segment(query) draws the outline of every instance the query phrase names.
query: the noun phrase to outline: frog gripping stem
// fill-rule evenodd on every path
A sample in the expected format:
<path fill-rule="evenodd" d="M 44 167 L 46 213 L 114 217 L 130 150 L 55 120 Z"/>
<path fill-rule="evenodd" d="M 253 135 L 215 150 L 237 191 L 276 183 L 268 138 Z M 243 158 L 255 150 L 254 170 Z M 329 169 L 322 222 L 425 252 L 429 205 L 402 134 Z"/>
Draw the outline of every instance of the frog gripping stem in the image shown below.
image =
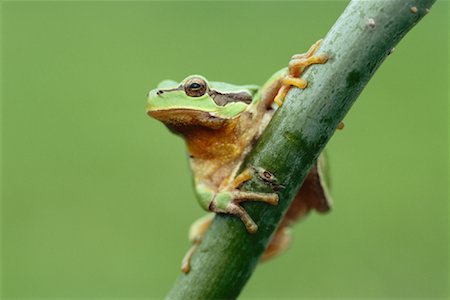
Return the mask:
<path fill-rule="evenodd" d="M 307 53 L 303 54 L 297 54 L 292 57 L 288 65 L 288 72 L 281 80 L 281 86 L 274 100 L 274 101 L 278 106 L 282 106 L 284 99 L 292 86 L 302 89 L 306 88 L 308 83 L 305 79 L 299 78 L 310 65 L 317 64 L 323 64 L 327 62 L 328 56 L 323 54 L 315 56 L 314 55 L 320 46 L 322 39 L 313 44 L 310 48 Z"/>
<path fill-rule="evenodd" d="M 239 217 L 244 224 L 246 229 L 249 233 L 255 233 L 258 229 L 257 225 L 246 211 L 240 204 L 243 202 L 247 202 L 251 201 L 256 202 L 263 202 L 272 205 L 277 205 L 279 198 L 277 194 L 273 193 L 267 193 L 247 192 L 236 190 L 231 190 L 233 191 L 227 192 L 230 199 L 229 203 L 224 207 L 218 203 L 220 205 L 216 205 L 214 199 L 210 208 L 211 212 L 230 214 Z"/>

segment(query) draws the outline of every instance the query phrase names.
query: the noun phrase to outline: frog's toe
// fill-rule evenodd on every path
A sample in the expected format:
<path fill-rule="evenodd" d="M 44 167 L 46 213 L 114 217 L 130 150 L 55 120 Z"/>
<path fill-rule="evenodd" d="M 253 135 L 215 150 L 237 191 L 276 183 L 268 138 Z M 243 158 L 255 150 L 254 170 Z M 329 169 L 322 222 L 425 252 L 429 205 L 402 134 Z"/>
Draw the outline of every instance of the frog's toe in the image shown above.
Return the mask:
<path fill-rule="evenodd" d="M 227 213 L 238 216 L 244 224 L 248 232 L 252 234 L 254 233 L 258 230 L 258 226 L 257 225 L 249 215 L 244 208 L 243 209 L 240 205 L 233 203 L 231 203 L 227 209 Z"/>

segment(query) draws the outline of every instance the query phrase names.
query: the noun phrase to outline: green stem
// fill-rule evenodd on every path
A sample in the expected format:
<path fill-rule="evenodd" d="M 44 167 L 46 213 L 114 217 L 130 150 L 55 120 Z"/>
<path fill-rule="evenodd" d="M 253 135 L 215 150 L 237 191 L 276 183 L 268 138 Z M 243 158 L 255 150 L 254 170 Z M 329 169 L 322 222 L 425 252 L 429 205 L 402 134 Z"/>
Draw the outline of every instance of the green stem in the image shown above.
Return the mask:
<path fill-rule="evenodd" d="M 302 91 L 295 88 L 291 89 L 282 108 L 276 114 L 245 164 L 262 167 L 272 172 L 287 187 L 280 192 L 280 203 L 276 207 L 259 203 L 244 203 L 246 209 L 259 226 L 258 233 L 251 235 L 247 233 L 241 221 L 235 217 L 224 215 L 217 215 L 192 260 L 192 268 L 189 274 L 181 274 L 167 297 L 169 299 L 232 299 L 237 297 L 254 270 L 272 235 L 287 209 L 310 168 L 359 94 L 382 62 L 398 42 L 428 11 L 436 0 L 403 0 L 373 1 L 352 1 L 324 39 L 318 53 L 326 53 L 331 57 L 325 65 L 311 67 L 303 76 L 309 83 L 308 88 Z M 250 190 L 267 192 L 267 188 L 260 183 L 253 181 L 243 187 Z"/>

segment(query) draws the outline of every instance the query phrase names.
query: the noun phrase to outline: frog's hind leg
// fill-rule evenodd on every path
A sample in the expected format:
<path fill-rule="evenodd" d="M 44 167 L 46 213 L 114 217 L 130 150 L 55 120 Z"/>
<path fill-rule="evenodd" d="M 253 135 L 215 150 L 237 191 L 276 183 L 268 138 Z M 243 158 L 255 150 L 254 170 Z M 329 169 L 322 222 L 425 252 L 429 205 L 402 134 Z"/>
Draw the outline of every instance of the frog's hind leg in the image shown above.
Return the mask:
<path fill-rule="evenodd" d="M 266 261 L 282 253 L 289 245 L 291 240 L 290 231 L 293 225 L 307 216 L 310 211 L 314 210 L 321 213 L 327 213 L 330 209 L 331 199 L 329 195 L 323 172 L 324 163 L 324 158 L 322 154 L 318 161 L 311 169 L 303 184 L 285 215 L 269 245 L 261 258 L 261 261 Z"/>
<path fill-rule="evenodd" d="M 308 67 L 313 64 L 324 64 L 328 60 L 328 56 L 324 54 L 319 55 L 315 56 L 314 54 L 320 46 L 321 40 L 319 40 L 312 46 L 310 48 L 307 53 L 303 54 L 297 54 L 292 57 L 288 65 L 288 72 L 286 76 L 281 80 L 281 86 L 274 100 L 278 106 L 281 106 L 286 95 L 292 86 L 295 86 L 301 89 L 307 88 L 307 81 L 303 79 L 299 78 Z"/>
<path fill-rule="evenodd" d="M 192 243 L 191 247 L 185 255 L 183 259 L 181 268 L 182 272 L 187 273 L 190 271 L 190 263 L 193 255 L 200 244 L 202 240 L 205 233 L 209 227 L 213 219 L 214 214 L 208 214 L 196 220 L 191 226 L 189 232 L 189 239 Z"/>
<path fill-rule="evenodd" d="M 278 228 L 269 245 L 266 249 L 261 258 L 261 261 L 264 262 L 278 255 L 286 250 L 290 244 L 291 241 L 290 228 L 289 228 L 285 226 Z"/>

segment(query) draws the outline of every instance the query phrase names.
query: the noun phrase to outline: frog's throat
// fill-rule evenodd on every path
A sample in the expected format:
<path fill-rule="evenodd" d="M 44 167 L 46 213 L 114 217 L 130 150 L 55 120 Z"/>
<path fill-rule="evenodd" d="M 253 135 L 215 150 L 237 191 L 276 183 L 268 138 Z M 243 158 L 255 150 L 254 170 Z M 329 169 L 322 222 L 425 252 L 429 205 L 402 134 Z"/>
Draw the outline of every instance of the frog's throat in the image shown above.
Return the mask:
<path fill-rule="evenodd" d="M 245 129 L 248 124 L 244 121 L 248 118 L 242 119 L 242 115 L 230 119 L 215 117 L 206 112 L 184 109 L 173 109 L 169 111 L 148 111 L 149 115 L 161 121 L 173 132 L 183 137 L 186 142 L 190 154 L 192 158 L 220 161 L 222 163 L 227 163 L 236 159 L 241 156 L 243 150 L 248 144 L 248 139 L 251 139 L 251 130 Z"/>
<path fill-rule="evenodd" d="M 206 160 L 213 160 L 218 161 L 222 164 L 232 161 L 241 156 L 242 150 L 242 145 L 240 137 L 240 129 L 239 122 L 235 119 L 228 120 L 219 128 L 210 128 L 202 126 L 192 126 L 184 127 L 179 131 L 185 140 L 190 154 L 192 158 Z"/>
<path fill-rule="evenodd" d="M 169 110 L 163 110 L 147 111 L 148 115 L 162 122 L 167 126 L 173 131 L 178 132 L 182 134 L 184 130 L 193 127 L 201 127 L 213 129 L 218 129 L 224 126 L 230 119 L 223 118 L 217 117 L 213 115 L 208 112 L 189 109 L 171 109 Z"/>

